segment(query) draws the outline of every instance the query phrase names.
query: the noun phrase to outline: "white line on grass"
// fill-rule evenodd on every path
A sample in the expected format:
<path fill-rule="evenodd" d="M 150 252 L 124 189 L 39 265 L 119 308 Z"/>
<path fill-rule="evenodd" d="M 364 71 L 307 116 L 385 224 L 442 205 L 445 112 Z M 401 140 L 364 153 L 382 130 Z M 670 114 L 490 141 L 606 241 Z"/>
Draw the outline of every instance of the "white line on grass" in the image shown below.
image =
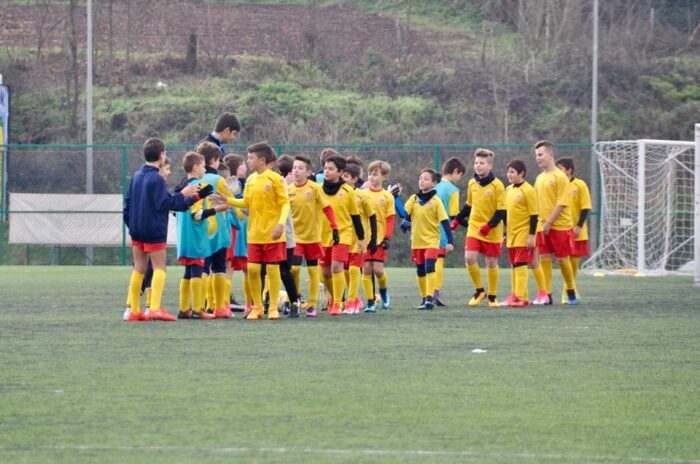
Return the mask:
<path fill-rule="evenodd" d="M 293 454 L 311 454 L 330 455 L 367 456 L 443 457 L 468 458 L 498 458 L 528 460 L 581 461 L 590 462 L 627 462 L 661 464 L 700 464 L 700 460 L 692 459 L 688 460 L 680 459 L 647 457 L 589 456 L 580 456 L 568 454 L 541 454 L 524 452 L 520 453 L 508 453 L 471 451 L 467 450 L 459 451 L 379 449 L 352 449 L 312 448 L 262 447 L 258 448 L 241 446 L 221 447 L 181 446 L 119 446 L 97 445 L 30 445 L 28 446 L 6 446 L 0 447 L 1 451 L 25 451 L 29 452 L 41 450 L 56 451 L 113 451 L 136 452 L 142 451 L 173 452 L 230 453 Z"/>

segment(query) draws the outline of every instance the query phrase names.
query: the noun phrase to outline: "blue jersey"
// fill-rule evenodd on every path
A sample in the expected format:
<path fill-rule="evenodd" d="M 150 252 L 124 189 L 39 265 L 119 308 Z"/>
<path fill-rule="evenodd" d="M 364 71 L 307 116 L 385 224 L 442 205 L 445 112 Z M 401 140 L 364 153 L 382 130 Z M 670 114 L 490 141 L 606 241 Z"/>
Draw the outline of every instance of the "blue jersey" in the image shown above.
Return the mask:
<path fill-rule="evenodd" d="M 225 212 L 216 212 L 215 216 L 210 217 L 210 220 L 215 217 L 216 225 L 216 232 L 210 238 L 211 251 L 210 255 L 223 248 L 228 248 L 231 243 L 231 230 L 229 220 Z M 210 171 L 210 167 L 207 167 L 207 171 L 202 180 L 208 184 L 213 185 L 216 191 L 220 183 L 225 183 L 222 177 Z"/>
<path fill-rule="evenodd" d="M 196 258 L 206 258 L 211 254 L 209 237 L 208 233 L 209 219 L 205 218 L 199 221 L 195 220 L 192 215 L 194 210 L 204 209 L 208 204 L 208 200 L 204 199 L 199 203 L 195 203 L 194 207 L 189 210 L 176 213 L 176 229 L 177 251 L 177 257 Z M 188 184 L 196 184 L 201 183 L 199 179 L 193 178 L 188 181 Z"/>
<path fill-rule="evenodd" d="M 452 219 L 449 209 L 450 201 L 451 198 L 454 193 L 459 191 L 458 187 L 451 182 L 443 179 L 437 184 L 435 189 L 437 193 L 436 196 L 442 201 L 448 217 Z M 443 228 L 440 228 L 440 248 L 445 248 L 448 242 L 447 236 Z"/>

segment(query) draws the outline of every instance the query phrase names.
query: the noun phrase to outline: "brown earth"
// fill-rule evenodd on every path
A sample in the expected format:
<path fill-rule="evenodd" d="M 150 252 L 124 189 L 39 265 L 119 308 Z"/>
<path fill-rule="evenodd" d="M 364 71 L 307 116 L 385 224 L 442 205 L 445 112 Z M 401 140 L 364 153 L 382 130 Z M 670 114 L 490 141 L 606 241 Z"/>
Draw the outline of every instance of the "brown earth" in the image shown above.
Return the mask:
<path fill-rule="evenodd" d="M 113 3 L 113 50 L 123 52 L 128 47 L 132 53 L 156 53 L 184 55 L 190 33 L 198 35 L 199 53 L 220 58 L 244 55 L 261 55 L 293 60 L 305 58 L 348 61 L 352 62 L 362 57 L 370 47 L 388 56 L 397 57 L 406 53 L 406 41 L 401 39 L 403 24 L 399 24 L 395 19 L 337 7 L 316 8 L 290 5 L 220 5 L 204 4 L 191 0 L 176 3 L 132 0 Z M 38 44 L 38 30 L 42 27 L 46 36 L 43 50 L 66 46 L 68 33 L 68 5 L 8 5 L 0 7 L 0 46 L 23 46 L 35 51 Z M 446 35 L 455 38 L 458 34 L 439 34 L 413 30 L 410 35 L 410 53 L 433 59 L 442 59 L 440 48 L 435 45 Z M 108 1 L 93 2 L 94 47 L 103 54 L 109 49 L 109 24 Z M 85 47 L 86 8 L 82 4 L 76 11 L 79 49 Z M 127 20 L 127 4 L 130 4 L 131 22 Z"/>

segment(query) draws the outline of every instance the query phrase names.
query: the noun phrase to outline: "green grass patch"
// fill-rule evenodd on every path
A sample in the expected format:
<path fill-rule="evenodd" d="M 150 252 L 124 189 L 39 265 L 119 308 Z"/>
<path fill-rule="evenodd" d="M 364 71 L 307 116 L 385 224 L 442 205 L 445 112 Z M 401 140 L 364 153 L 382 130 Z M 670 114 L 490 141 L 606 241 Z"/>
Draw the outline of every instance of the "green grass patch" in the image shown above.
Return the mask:
<path fill-rule="evenodd" d="M 271 322 L 226 321 L 128 324 L 120 321 L 130 269 L 125 267 L 7 267 L 0 269 L 0 288 L 4 303 L 0 313 L 0 462 L 9 462 L 381 462 L 696 462 L 700 459 L 699 322 L 700 293 L 688 277 L 643 278 L 582 276 L 579 281 L 583 305 L 520 309 L 465 309 L 471 286 L 463 269 L 447 269 L 444 295 L 451 307 L 430 312 L 418 311 L 414 275 L 410 269 L 390 269 L 392 309 L 378 314 Z M 181 267 L 170 267 L 164 304 L 174 310 Z M 501 297 L 506 295 L 510 273 L 501 273 Z M 486 354 L 472 354 L 475 348 L 487 349 Z M 240 295 L 239 279 L 235 280 L 235 294 Z"/>

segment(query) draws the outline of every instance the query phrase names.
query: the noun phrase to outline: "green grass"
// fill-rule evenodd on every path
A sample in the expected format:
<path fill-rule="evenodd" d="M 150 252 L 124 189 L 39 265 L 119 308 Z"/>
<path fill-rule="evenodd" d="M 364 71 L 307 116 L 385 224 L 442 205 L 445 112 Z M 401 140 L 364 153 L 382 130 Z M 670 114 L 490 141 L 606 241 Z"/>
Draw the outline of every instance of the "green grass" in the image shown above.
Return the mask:
<path fill-rule="evenodd" d="M 120 319 L 130 269 L 101 267 L 0 267 L 0 352 L 0 462 L 121 462 L 394 462 L 649 462 L 657 463 L 700 462 L 700 292 L 687 277 L 642 278 L 581 276 L 579 283 L 585 302 L 577 308 L 564 306 L 519 310 L 464 309 L 469 286 L 463 269 L 447 270 L 445 296 L 452 307 L 431 312 L 413 310 L 417 299 L 413 274 L 408 268 L 390 270 L 393 309 L 373 315 L 272 322 L 227 321 L 127 324 Z M 165 305 L 175 309 L 179 268 L 172 266 L 168 278 Z M 502 273 L 501 294 L 505 296 L 509 275 Z M 487 354 L 471 354 L 476 347 L 488 350 Z"/>

